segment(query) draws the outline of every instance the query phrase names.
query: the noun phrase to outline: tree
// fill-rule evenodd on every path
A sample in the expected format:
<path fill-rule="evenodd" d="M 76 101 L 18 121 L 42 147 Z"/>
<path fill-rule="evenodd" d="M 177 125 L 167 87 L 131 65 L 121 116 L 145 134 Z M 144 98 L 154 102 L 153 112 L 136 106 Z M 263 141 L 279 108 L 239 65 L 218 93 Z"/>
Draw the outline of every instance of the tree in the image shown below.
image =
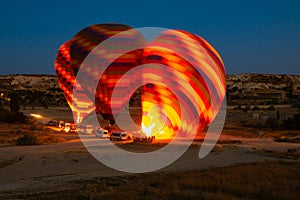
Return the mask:
<path fill-rule="evenodd" d="M 279 120 L 278 120 L 275 118 L 269 117 L 266 121 L 266 125 L 265 123 L 266 128 L 276 129 L 279 128 L 280 124 L 279 125 Z"/>
<path fill-rule="evenodd" d="M 300 114 L 296 114 L 295 116 L 287 119 L 283 121 L 282 127 L 285 129 L 292 130 L 300 130 Z"/>
<path fill-rule="evenodd" d="M 9 98 L 10 96 L 10 107 L 11 111 L 16 112 L 14 113 L 18 113 L 20 109 L 20 100 L 19 95 L 15 92 L 11 92 Z"/>

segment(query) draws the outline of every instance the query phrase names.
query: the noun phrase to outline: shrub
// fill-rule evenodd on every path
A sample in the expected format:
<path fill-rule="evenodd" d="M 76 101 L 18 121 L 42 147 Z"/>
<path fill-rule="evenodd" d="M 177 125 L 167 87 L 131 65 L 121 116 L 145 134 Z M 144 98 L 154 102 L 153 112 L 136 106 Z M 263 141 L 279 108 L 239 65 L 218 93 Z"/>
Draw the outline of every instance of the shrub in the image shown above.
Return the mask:
<path fill-rule="evenodd" d="M 16 144 L 22 146 L 32 145 L 36 145 L 37 143 L 37 138 L 34 136 L 27 133 L 25 133 L 25 134 L 17 138 L 19 139 L 16 140 Z"/>
<path fill-rule="evenodd" d="M 22 113 L 16 112 L 18 113 L 10 111 L 6 109 L 0 109 L 0 122 L 4 122 L 11 123 L 20 122 L 24 123 L 29 118 L 27 117 Z"/>
<path fill-rule="evenodd" d="M 282 126 L 284 129 L 288 129 L 291 130 L 289 129 L 299 130 L 300 128 L 300 114 L 295 115 L 294 117 L 287 119 L 283 121 Z"/>
<path fill-rule="evenodd" d="M 268 107 L 267 110 L 275 110 L 275 109 L 274 105 L 272 105 Z"/>
<path fill-rule="evenodd" d="M 276 129 L 279 128 L 280 124 L 279 125 L 279 120 L 275 119 L 271 117 L 269 117 L 266 121 L 266 125 L 265 123 L 266 128 Z"/>
<path fill-rule="evenodd" d="M 237 105 L 239 106 L 234 107 L 234 110 L 241 110 L 241 105 Z"/>
<path fill-rule="evenodd" d="M 248 105 L 245 107 L 241 109 L 245 112 L 243 113 L 247 113 L 248 111 L 249 109 L 250 111 L 250 106 Z"/>
<path fill-rule="evenodd" d="M 10 95 L 10 100 L 11 98 L 10 103 L 10 107 L 11 111 L 16 112 L 14 113 L 18 113 L 20 109 L 20 99 L 19 95 L 15 92 L 12 92 Z"/>

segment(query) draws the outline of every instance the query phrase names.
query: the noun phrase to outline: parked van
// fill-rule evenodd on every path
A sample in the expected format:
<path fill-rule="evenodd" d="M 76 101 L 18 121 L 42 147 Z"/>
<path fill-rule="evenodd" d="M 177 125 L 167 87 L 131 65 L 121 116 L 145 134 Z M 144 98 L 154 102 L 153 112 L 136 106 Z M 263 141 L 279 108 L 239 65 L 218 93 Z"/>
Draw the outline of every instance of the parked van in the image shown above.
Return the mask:
<path fill-rule="evenodd" d="M 86 134 L 93 134 L 93 126 L 91 125 L 86 125 L 85 130 L 86 128 L 85 132 L 86 130 Z"/>
<path fill-rule="evenodd" d="M 104 139 L 108 138 L 108 130 L 105 130 L 99 127 L 99 128 L 96 129 L 95 133 L 96 137 L 102 138 L 106 138 Z"/>
<path fill-rule="evenodd" d="M 128 133 L 124 132 L 112 132 L 112 134 L 110 136 L 110 140 L 115 140 L 119 141 L 130 140 L 132 139 L 132 135 Z"/>

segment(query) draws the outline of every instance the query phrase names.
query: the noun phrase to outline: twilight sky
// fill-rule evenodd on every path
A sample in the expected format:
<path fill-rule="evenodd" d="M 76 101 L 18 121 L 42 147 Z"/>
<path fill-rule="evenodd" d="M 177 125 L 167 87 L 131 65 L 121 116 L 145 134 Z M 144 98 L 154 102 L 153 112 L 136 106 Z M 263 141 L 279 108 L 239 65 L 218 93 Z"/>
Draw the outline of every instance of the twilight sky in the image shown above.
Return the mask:
<path fill-rule="evenodd" d="M 213 45 L 222 57 L 228 74 L 249 73 L 271 73 L 300 74 L 300 1 L 292 0 L 273 1 L 269 0 L 263 1 L 256 0 L 248 1 L 221 1 L 157 0 L 146 1 L 140 0 L 87 1 L 37 0 L 29 1 L 0 0 L 0 22 L 1 26 L 0 37 L 0 74 L 55 74 L 54 65 L 57 50 L 62 43 L 70 39 L 80 30 L 90 25 L 95 24 L 113 22 L 126 24 L 136 28 L 141 27 L 161 27 L 175 29 L 182 29 L 200 35 Z"/>

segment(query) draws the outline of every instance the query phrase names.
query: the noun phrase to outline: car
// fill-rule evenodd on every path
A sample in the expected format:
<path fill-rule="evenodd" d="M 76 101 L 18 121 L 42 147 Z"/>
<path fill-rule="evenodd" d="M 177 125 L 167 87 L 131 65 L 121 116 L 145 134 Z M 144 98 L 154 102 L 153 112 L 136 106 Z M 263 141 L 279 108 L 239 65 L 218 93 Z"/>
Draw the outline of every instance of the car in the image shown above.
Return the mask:
<path fill-rule="evenodd" d="M 47 126 L 57 126 L 58 122 L 55 120 L 51 120 L 47 122 L 46 125 Z"/>
<path fill-rule="evenodd" d="M 115 127 L 112 125 L 107 125 L 109 126 L 105 126 L 104 129 L 107 130 L 109 134 L 110 134 L 115 131 Z"/>
<path fill-rule="evenodd" d="M 78 134 L 85 134 L 86 133 L 85 128 L 85 126 L 79 125 L 78 124 L 77 129 Z"/>
<path fill-rule="evenodd" d="M 99 128 L 96 129 L 95 133 L 96 137 L 103 138 L 108 138 L 108 130 L 103 129 L 99 127 Z"/>
<path fill-rule="evenodd" d="M 89 135 L 94 133 L 94 130 L 92 125 L 84 125 L 80 124 L 82 125 L 77 125 L 78 133 L 81 134 L 85 134 Z"/>
<path fill-rule="evenodd" d="M 112 140 L 123 141 L 132 139 L 132 135 L 128 133 L 124 132 L 120 132 L 122 131 L 118 132 L 112 132 L 112 134 L 110 136 L 110 140 Z"/>
<path fill-rule="evenodd" d="M 65 121 L 61 120 L 59 120 L 58 123 L 58 127 L 61 128 L 65 126 Z"/>
<path fill-rule="evenodd" d="M 70 128 L 69 132 L 72 133 L 77 133 L 76 125 L 72 123 L 70 124 Z"/>
<path fill-rule="evenodd" d="M 70 123 L 66 123 L 62 126 L 61 127 L 60 131 L 63 132 L 64 132 L 68 133 L 70 129 Z"/>
<path fill-rule="evenodd" d="M 62 127 L 60 131 L 62 132 L 71 133 L 76 133 L 76 128 L 75 124 L 71 123 L 64 123 L 66 124 Z"/>

